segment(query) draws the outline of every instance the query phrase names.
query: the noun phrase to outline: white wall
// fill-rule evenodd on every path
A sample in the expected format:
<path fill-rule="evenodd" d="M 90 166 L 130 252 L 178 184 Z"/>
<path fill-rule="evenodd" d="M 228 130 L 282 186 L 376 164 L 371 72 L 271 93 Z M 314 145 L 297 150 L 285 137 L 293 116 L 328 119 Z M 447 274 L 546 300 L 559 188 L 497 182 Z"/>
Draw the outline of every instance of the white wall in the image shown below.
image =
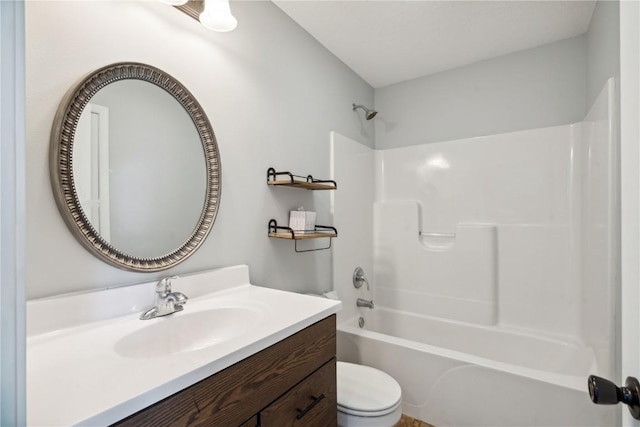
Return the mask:
<path fill-rule="evenodd" d="M 375 93 L 375 108 L 380 112 L 376 118 L 376 148 L 383 149 L 480 136 L 573 123 L 583 119 L 585 112 L 586 62 L 586 36 L 581 36 L 540 47 L 480 62 L 459 68 L 377 89 Z"/>
<path fill-rule="evenodd" d="M 597 2 L 588 31 L 585 35 L 512 54 L 377 89 L 375 93 L 375 107 L 379 112 L 376 121 L 376 147 L 382 149 L 530 129 L 573 123 L 582 120 L 589 107 L 593 104 L 607 80 L 620 75 L 619 46 L 619 0 L 603 1 Z"/>
<path fill-rule="evenodd" d="M 340 233 L 339 238 L 335 240 L 333 251 L 333 284 L 344 307 L 338 315 L 338 321 L 347 320 L 369 308 L 357 308 L 356 303 L 357 298 L 372 299 L 374 294 L 373 237 L 374 225 L 373 221 L 374 183 L 374 149 L 336 132 L 332 132 L 331 144 L 332 158 L 332 177 L 338 182 L 338 190 L 332 193 L 332 207 L 335 225 Z M 366 286 L 356 289 L 353 284 L 353 273 L 357 266 L 362 268 L 370 285 L 370 291 Z"/>
<path fill-rule="evenodd" d="M 100 1 L 91 2 L 33 1 L 26 4 L 27 42 L 27 294 L 31 298 L 64 292 L 146 281 L 159 277 L 242 263 L 249 263 L 252 283 L 281 289 L 314 292 L 325 291 L 331 284 L 331 251 L 295 254 L 292 242 L 267 238 L 267 223 L 271 217 L 285 223 L 289 209 L 301 205 L 318 211 L 318 224 L 332 223 L 328 193 L 268 187 L 265 183 L 268 166 L 323 178 L 329 176 L 329 130 L 334 130 L 373 147 L 374 125 L 351 111 L 353 101 L 373 105 L 373 89 L 326 50 L 270 2 L 232 2 L 232 9 L 240 24 L 232 33 L 213 33 L 179 11 L 158 2 Z M 107 64 L 127 60 L 147 63 L 168 72 L 183 83 L 200 102 L 212 123 L 221 153 L 222 175 L 222 196 L 219 213 L 212 232 L 201 248 L 187 261 L 167 271 L 151 274 L 125 272 L 107 265 L 84 250 L 67 229 L 55 205 L 50 186 L 48 161 L 49 135 L 57 106 L 68 88 L 87 73 Z"/>
<path fill-rule="evenodd" d="M 619 13 L 620 5 L 619 1 L 601 1 L 597 1 L 587 35 L 587 90 L 586 103 L 587 107 L 593 105 L 603 86 L 609 78 L 614 77 L 619 82 L 620 70 L 620 20 Z"/>

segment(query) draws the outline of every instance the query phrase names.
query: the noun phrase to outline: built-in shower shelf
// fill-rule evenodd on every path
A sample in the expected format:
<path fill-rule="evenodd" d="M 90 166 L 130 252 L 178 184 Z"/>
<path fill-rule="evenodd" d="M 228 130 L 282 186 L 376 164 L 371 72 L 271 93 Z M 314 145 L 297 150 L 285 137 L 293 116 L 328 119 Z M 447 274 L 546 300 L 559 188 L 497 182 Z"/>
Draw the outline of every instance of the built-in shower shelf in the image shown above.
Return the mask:
<path fill-rule="evenodd" d="M 324 180 L 316 179 L 309 175 L 305 177 L 292 174 L 291 172 L 276 172 L 274 168 L 269 168 L 267 172 L 267 185 L 283 186 L 306 189 L 309 190 L 333 190 L 337 189 L 337 183 L 333 180 Z"/>
<path fill-rule="evenodd" d="M 292 228 L 278 225 L 276 219 L 270 219 L 268 226 L 268 236 L 271 238 L 278 238 L 292 240 L 296 241 L 295 248 L 296 252 L 304 252 L 328 249 L 331 247 L 331 239 L 338 236 L 336 227 L 318 225 L 317 224 L 313 230 L 293 230 Z M 297 241 L 311 239 L 318 239 L 321 238 L 329 238 L 329 246 L 317 249 L 298 250 Z"/>

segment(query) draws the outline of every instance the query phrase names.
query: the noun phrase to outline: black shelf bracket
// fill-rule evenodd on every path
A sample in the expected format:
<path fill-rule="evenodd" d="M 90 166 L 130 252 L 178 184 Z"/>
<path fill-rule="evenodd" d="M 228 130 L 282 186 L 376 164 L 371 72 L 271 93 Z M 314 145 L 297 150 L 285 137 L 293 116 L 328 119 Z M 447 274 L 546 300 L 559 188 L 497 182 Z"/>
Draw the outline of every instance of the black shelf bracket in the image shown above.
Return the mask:
<path fill-rule="evenodd" d="M 277 172 L 274 168 L 270 167 L 267 171 L 267 182 L 276 181 L 280 177 L 287 177 L 291 185 L 301 184 L 300 183 L 300 180 L 310 184 L 323 184 L 332 185 L 337 190 L 337 184 L 335 180 L 324 180 L 316 179 L 311 175 L 307 175 L 306 177 L 298 175 L 295 175 L 290 172 L 286 171 Z M 296 177 L 300 179 L 296 181 Z"/>

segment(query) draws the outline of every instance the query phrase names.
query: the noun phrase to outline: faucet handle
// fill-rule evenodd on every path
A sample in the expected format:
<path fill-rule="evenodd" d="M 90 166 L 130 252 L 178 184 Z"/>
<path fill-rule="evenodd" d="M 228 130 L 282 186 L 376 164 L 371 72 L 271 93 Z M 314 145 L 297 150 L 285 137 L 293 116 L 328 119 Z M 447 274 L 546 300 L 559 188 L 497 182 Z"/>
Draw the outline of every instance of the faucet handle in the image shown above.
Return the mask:
<path fill-rule="evenodd" d="M 171 281 L 179 278 L 179 276 L 172 276 L 170 277 L 166 277 L 161 279 L 156 286 L 156 293 L 162 298 L 166 298 L 171 292 Z"/>
<path fill-rule="evenodd" d="M 370 288 L 370 284 L 365 276 L 364 270 L 360 267 L 357 267 L 354 271 L 352 279 L 353 280 L 353 284 L 356 289 L 358 289 L 362 287 L 363 283 L 366 284 L 367 289 L 369 292 Z"/>
<path fill-rule="evenodd" d="M 181 306 L 185 304 L 187 302 L 188 298 L 186 295 L 180 292 L 174 292 L 173 295 L 174 295 L 176 299 L 175 304 L 177 306 Z"/>

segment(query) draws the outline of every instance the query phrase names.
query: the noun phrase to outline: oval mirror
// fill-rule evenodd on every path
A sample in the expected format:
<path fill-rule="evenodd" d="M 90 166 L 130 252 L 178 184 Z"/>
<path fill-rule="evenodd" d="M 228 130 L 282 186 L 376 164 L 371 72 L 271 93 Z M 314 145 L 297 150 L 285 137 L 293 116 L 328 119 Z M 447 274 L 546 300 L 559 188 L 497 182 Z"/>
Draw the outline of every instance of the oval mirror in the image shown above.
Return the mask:
<path fill-rule="evenodd" d="M 212 127 L 202 108 L 190 92 L 176 80 L 159 69 L 140 63 L 119 63 L 102 68 L 90 74 L 67 93 L 58 110 L 52 132 L 50 159 L 51 179 L 56 202 L 69 228 L 82 245 L 99 258 L 119 268 L 134 271 L 157 271 L 169 268 L 183 261 L 203 243 L 215 220 L 220 196 L 220 164 L 219 153 Z"/>

